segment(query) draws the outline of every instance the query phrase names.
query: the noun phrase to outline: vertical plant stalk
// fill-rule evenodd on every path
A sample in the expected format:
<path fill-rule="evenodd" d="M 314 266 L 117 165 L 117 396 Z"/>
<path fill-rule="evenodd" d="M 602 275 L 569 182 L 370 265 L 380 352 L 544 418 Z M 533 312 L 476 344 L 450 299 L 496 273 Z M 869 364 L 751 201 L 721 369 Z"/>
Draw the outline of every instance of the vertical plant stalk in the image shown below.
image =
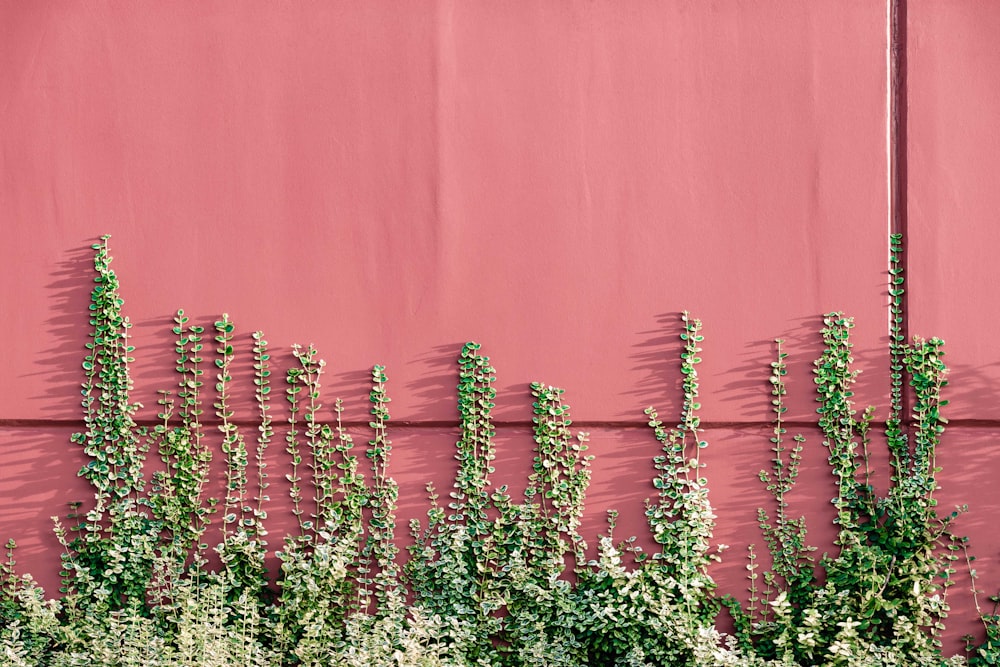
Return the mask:
<path fill-rule="evenodd" d="M 214 404 L 222 438 L 221 448 L 226 460 L 226 490 L 223 506 L 222 542 L 216 547 L 223 564 L 222 576 L 216 580 L 224 589 L 227 615 L 245 624 L 239 636 L 242 640 L 252 642 L 259 631 L 261 613 L 270 595 L 267 585 L 265 565 L 266 544 L 261 505 L 265 489 L 258 488 L 252 500 L 249 485 L 249 456 L 244 437 L 235 421 L 230 401 L 230 391 L 235 353 L 233 344 L 235 327 L 227 314 L 215 323 L 217 348 L 216 367 L 216 400 Z M 255 364 L 254 379 L 261 380 L 266 367 L 266 343 L 261 348 L 259 336 L 255 349 Z M 267 413 L 266 395 L 258 392 L 264 385 L 258 385 L 255 392 L 257 399 L 265 397 L 263 415 Z M 257 440 L 258 458 L 263 461 L 265 444 Z M 269 428 L 265 418 L 265 431 Z"/>
<path fill-rule="evenodd" d="M 247 484 L 248 455 L 243 437 L 238 427 L 232 420 L 234 413 L 229 402 L 229 392 L 232 381 L 231 366 L 235 358 L 235 351 L 232 345 L 234 326 L 227 314 L 223 314 L 222 320 L 215 322 L 216 338 L 218 345 L 215 364 L 218 369 L 215 388 L 217 393 L 217 399 L 214 405 L 220 423 L 218 427 L 223 436 L 221 449 L 226 458 L 226 495 L 224 501 L 223 529 L 224 541 L 233 537 L 247 526 L 246 521 L 253 521 L 249 516 L 247 501 Z"/>
<path fill-rule="evenodd" d="M 210 498 L 203 502 L 204 488 L 209 477 L 212 453 L 203 440 L 201 389 L 204 384 L 201 352 L 205 349 L 202 340 L 204 327 L 190 323 L 183 310 L 177 310 L 173 332 L 176 337 L 176 370 L 180 376 L 177 396 L 181 401 L 179 411 L 181 426 L 172 430 L 165 422 L 166 442 L 171 445 L 164 454 L 168 469 L 175 471 L 172 482 L 177 489 L 178 499 L 187 504 L 176 519 L 180 531 L 189 530 L 188 539 L 195 544 L 193 567 L 196 577 L 206 559 L 207 544 L 202 541 L 210 521 L 210 515 L 214 512 L 217 499 Z M 182 518 L 185 513 L 191 518 L 188 522 Z"/>
<path fill-rule="evenodd" d="M 747 548 L 748 552 L 747 556 L 748 562 L 746 566 L 748 582 L 748 597 L 746 611 L 746 619 L 751 623 L 760 623 L 766 620 L 767 611 L 766 604 L 761 605 L 762 600 L 758 588 L 757 581 L 761 575 L 756 574 L 760 566 L 757 562 L 756 548 L 754 544 L 750 543 Z M 734 614 L 737 621 L 742 620 Z"/>
<path fill-rule="evenodd" d="M 709 444 L 701 439 L 699 389 L 697 366 L 701 361 L 702 323 L 684 311 L 682 315 L 683 330 L 680 337 L 684 344 L 681 359 L 682 388 L 683 398 L 679 424 L 673 429 L 665 428 L 653 407 L 646 408 L 649 424 L 664 453 L 653 458 L 658 475 L 653 478 L 653 485 L 658 491 L 657 503 L 647 501 L 646 517 L 654 540 L 660 547 L 653 557 L 654 564 L 667 576 L 679 581 L 683 591 L 681 603 L 688 632 L 695 632 L 702 618 L 714 617 L 718 607 L 711 598 L 715 585 L 708 573 L 708 564 L 719 556 L 710 552 L 710 541 L 715 527 L 715 515 L 708 497 L 707 479 L 702 476 L 701 450 Z"/>
<path fill-rule="evenodd" d="M 142 457 L 134 416 L 140 404 L 131 402 L 130 395 L 133 385 L 128 366 L 135 360 L 130 356 L 134 349 L 129 342 L 130 321 L 122 312 L 123 301 L 117 276 L 112 268 L 107 236 L 103 236 L 100 243 L 93 245 L 95 277 L 89 309 L 91 330 L 82 367 L 85 377 L 82 387 L 85 432 L 72 435 L 73 441 L 83 446 L 85 452 L 92 460 L 81 469 L 79 475 L 87 479 L 97 490 L 95 507 L 88 515 L 88 532 L 100 533 L 103 513 L 111 501 L 129 496 L 136 498 L 143 487 Z"/>
<path fill-rule="evenodd" d="M 255 462 L 257 471 L 255 506 L 253 510 L 253 536 L 264 537 L 267 533 L 264 522 L 268 516 L 264 506 L 270 499 L 267 490 L 269 486 L 267 468 L 266 453 L 274 434 L 270 413 L 270 355 L 268 351 L 268 344 L 260 330 L 252 334 L 253 340 L 255 397 L 259 413 L 259 420 Z"/>
<path fill-rule="evenodd" d="M 155 571 L 155 596 L 159 596 L 159 614 L 164 617 L 176 602 L 175 593 L 180 589 L 185 571 L 198 579 L 205 563 L 208 546 L 202 540 L 214 508 L 215 498 L 204 499 L 204 488 L 209 475 L 212 453 L 203 445 L 200 402 L 202 349 L 201 339 L 202 327 L 191 325 L 183 310 L 177 310 L 172 331 L 175 337 L 175 370 L 179 377 L 176 403 L 168 391 L 161 391 L 162 398 L 158 401 L 162 409 L 157 417 L 162 421 L 153 428 L 153 439 L 164 467 L 153 474 L 149 497 L 149 504 L 153 515 L 161 524 Z M 180 425 L 171 425 L 176 415 L 180 421 Z"/>
<path fill-rule="evenodd" d="M 885 430 L 893 468 L 895 474 L 891 482 L 895 484 L 903 482 L 906 476 L 898 472 L 910 470 L 910 454 L 908 440 L 903 419 L 904 412 L 905 366 L 908 346 L 903 329 L 905 322 L 904 306 L 905 290 L 905 279 L 902 258 L 902 234 L 890 234 L 889 277 L 889 316 L 890 408 Z"/>
<path fill-rule="evenodd" d="M 338 398 L 335 402 L 336 424 L 334 428 L 335 448 L 337 456 L 336 468 L 340 471 L 337 480 L 338 486 L 335 493 L 339 499 L 330 503 L 323 511 L 326 521 L 326 529 L 338 540 L 348 540 L 356 545 L 353 553 L 360 553 L 364 532 L 364 508 L 368 501 L 367 485 L 364 476 L 358 472 L 358 461 L 352 450 L 354 446 L 352 438 L 343 424 L 343 402 Z"/>
<path fill-rule="evenodd" d="M 477 342 L 467 342 L 458 358 L 459 376 L 457 399 L 461 433 L 456 445 L 457 473 L 447 506 L 441 503 L 433 485 L 427 485 L 430 501 L 427 529 L 422 531 L 418 520 L 410 522 L 414 543 L 406 570 L 422 613 L 448 619 L 463 636 L 456 654 L 471 665 L 496 654 L 496 642 L 504 643 L 504 608 L 511 592 L 511 571 L 540 551 L 533 550 L 534 539 L 541 533 L 531 517 L 537 516 L 537 506 L 513 504 L 505 485 L 491 490 L 489 477 L 495 471 L 491 462 L 495 459 L 494 430 L 491 416 L 495 398 L 495 372 Z"/>
<path fill-rule="evenodd" d="M 289 455 L 290 459 L 291 472 L 284 475 L 290 484 L 289 496 L 293 506 L 292 511 L 298 523 L 300 540 L 310 541 L 312 536 L 303 518 L 304 514 L 302 507 L 303 500 L 299 467 L 303 461 L 299 447 L 299 413 L 302 409 L 300 394 L 303 389 L 305 371 L 300 367 L 288 368 L 286 376 L 286 397 L 289 413 L 288 421 L 289 425 L 285 438 L 286 442 L 286 451 Z M 301 346 L 293 344 L 293 355 L 299 358 L 301 351 Z"/>
<path fill-rule="evenodd" d="M 177 413 L 181 422 L 179 427 L 171 428 L 168 420 L 164 418 L 163 437 L 160 442 L 161 457 L 166 467 L 166 476 L 162 482 L 173 490 L 177 506 L 173 519 L 167 522 L 182 538 L 182 543 L 177 546 L 184 552 L 193 543 L 194 549 L 192 568 L 197 576 L 206 560 L 207 545 L 202 540 L 217 502 L 215 498 L 203 499 L 204 487 L 209 477 L 212 453 L 203 440 L 201 389 L 204 385 L 201 353 L 204 348 L 202 341 L 204 327 L 191 324 L 183 310 L 179 309 L 174 318 L 175 351 L 177 355 L 175 369 L 179 376 L 177 395 L 179 402 Z"/>
<path fill-rule="evenodd" d="M 859 506 L 861 490 L 855 475 L 860 462 L 856 437 L 859 426 L 851 399 L 858 371 L 852 370 L 853 358 L 851 352 L 850 331 L 854 326 L 853 318 L 845 317 L 840 311 L 824 315 L 824 326 L 821 330 L 824 346 L 821 356 L 814 364 L 815 381 L 819 395 L 817 399 L 820 403 L 818 424 L 824 435 L 823 445 L 829 449 L 829 461 L 837 482 L 838 494 L 833 501 L 838 513 L 835 523 L 839 526 L 837 543 L 843 548 L 858 540 L 859 513 L 863 511 Z"/>
<path fill-rule="evenodd" d="M 458 392 L 461 435 L 456 456 L 459 462 L 459 472 L 455 483 L 456 493 L 453 508 L 459 521 L 465 523 L 473 540 L 489 532 L 487 511 L 489 504 L 489 476 L 494 470 L 491 462 L 496 459 L 493 439 L 495 435 L 491 414 L 496 394 L 493 384 L 495 370 L 490 366 L 488 357 L 479 354 L 480 345 L 471 341 L 463 347 L 459 362 L 460 370 Z"/>
<path fill-rule="evenodd" d="M 473 611 L 479 615 L 478 622 L 489 625 L 494 621 L 490 617 L 503 606 L 502 588 L 506 585 L 503 575 L 499 543 L 506 540 L 505 531 L 510 529 L 510 499 L 505 486 L 490 492 L 490 475 L 496 471 L 492 463 L 496 457 L 494 440 L 496 433 L 492 419 L 492 410 L 495 406 L 495 371 L 488 356 L 480 354 L 481 344 L 469 342 L 463 346 L 459 360 L 458 408 L 460 417 L 461 437 L 457 444 L 458 472 L 450 506 L 454 513 L 448 518 L 455 521 L 455 526 L 464 527 L 468 541 L 462 556 L 469 571 L 474 574 L 475 583 L 472 592 Z M 490 515 L 492 509 L 497 509 L 501 515 L 495 523 Z"/>
<path fill-rule="evenodd" d="M 699 474 L 703 466 L 700 460 L 700 452 L 708 443 L 700 439 L 700 418 L 697 414 L 701 407 L 698 398 L 699 386 L 696 365 L 701 363 L 699 343 L 704 340 L 701 322 L 684 311 L 682 318 L 684 331 L 679 335 L 685 346 L 681 354 L 681 365 L 683 398 L 680 422 L 674 429 L 665 428 L 653 407 L 646 408 L 645 413 L 656 438 L 663 446 L 663 454 L 654 458 L 655 468 L 660 471 L 653 481 L 654 488 L 658 489 L 658 502 L 649 506 L 646 513 L 655 541 L 661 547 L 653 558 L 671 564 L 680 573 L 701 572 L 707 564 L 709 541 L 714 525 L 714 518 L 707 494 L 707 481 Z"/>
<path fill-rule="evenodd" d="M 319 533 L 327 519 L 328 508 L 333 496 L 333 490 L 331 448 L 332 430 L 317 418 L 321 408 L 320 397 L 321 377 L 326 364 L 324 360 L 318 358 L 316 349 L 311 344 L 306 349 L 295 349 L 293 353 L 300 365 L 300 378 L 307 395 L 307 401 L 304 411 L 304 415 L 306 443 L 310 452 L 310 460 L 308 466 L 311 472 L 311 483 L 313 490 L 313 510 L 303 525 L 312 533 L 312 541 L 318 541 Z"/>
<path fill-rule="evenodd" d="M 398 548 L 395 544 L 396 514 L 398 495 L 398 486 L 388 474 L 389 459 L 392 448 L 387 429 L 387 424 L 390 418 L 388 407 L 390 400 L 386 391 L 387 378 L 383 366 L 375 365 L 372 372 L 372 388 L 370 396 L 372 418 L 369 425 L 373 432 L 367 455 L 371 461 L 372 471 L 372 486 L 370 498 L 371 515 L 369 520 L 372 558 L 377 571 L 373 580 L 375 602 L 379 612 L 386 613 L 399 596 L 399 566 L 396 560 Z"/>
<path fill-rule="evenodd" d="M 564 390 L 532 382 L 534 436 L 536 454 L 525 494 L 525 504 L 532 507 L 537 499 L 540 514 L 539 521 L 545 530 L 540 542 L 543 560 L 557 560 L 557 568 L 565 553 L 572 553 L 578 566 L 586 563 L 586 543 L 578 531 L 584 509 L 584 499 L 590 480 L 590 462 L 594 457 L 586 455 L 588 433 L 582 433 L 574 437 L 571 431 L 570 406 L 562 402 Z"/>
<path fill-rule="evenodd" d="M 79 472 L 95 489 L 94 506 L 84 514 L 84 521 L 70 529 L 77 535 L 71 542 L 62 526 L 56 521 L 56 534 L 64 549 L 64 589 L 83 605 L 103 609 L 117 609 L 124 605 L 138 604 L 150 577 L 151 541 L 158 529 L 142 518 L 140 507 L 147 504 L 143 468 L 148 445 L 142 440 L 148 433 L 136 424 L 135 415 L 141 404 L 131 402 L 132 381 L 129 368 L 135 348 L 129 343 L 131 323 L 122 310 L 124 303 L 108 246 L 108 236 L 103 236 L 100 243 L 93 244 L 95 277 L 89 309 L 91 330 L 83 363 L 84 377 L 82 388 L 85 432 L 71 435 L 71 441 L 80 445 L 91 459 Z"/>
<path fill-rule="evenodd" d="M 180 375 L 179 387 L 177 395 L 181 402 L 179 410 L 182 426 L 190 432 L 194 440 L 195 449 L 201 450 L 203 431 L 201 420 L 202 411 L 200 394 L 203 383 L 204 370 L 200 367 L 203 360 L 201 353 L 204 348 L 202 341 L 203 327 L 189 324 L 189 318 L 185 316 L 184 311 L 180 308 L 174 318 L 175 325 L 172 330 L 176 338 L 175 352 L 177 353 L 176 370 Z"/>
<path fill-rule="evenodd" d="M 786 496 L 794 487 L 802 457 L 804 437 L 798 434 L 793 437 L 795 444 L 790 450 L 785 446 L 784 438 L 787 433 L 784 423 L 786 388 L 784 378 L 787 374 L 786 359 L 788 355 L 782 350 L 783 339 L 776 339 L 776 360 L 772 362 L 770 379 L 774 425 L 770 440 L 774 456 L 771 461 L 771 471 L 762 470 L 758 476 L 776 502 L 773 523 L 766 509 L 758 508 L 758 521 L 772 560 L 771 570 L 764 573 L 765 589 L 765 603 L 761 609 L 762 618 L 766 618 L 772 609 L 768 604 L 772 593 L 785 593 L 794 604 L 801 603 L 808 591 L 802 589 L 812 583 L 812 560 L 807 553 L 815 549 L 805 544 L 806 529 L 804 517 L 790 518 L 787 512 L 789 506 Z"/>

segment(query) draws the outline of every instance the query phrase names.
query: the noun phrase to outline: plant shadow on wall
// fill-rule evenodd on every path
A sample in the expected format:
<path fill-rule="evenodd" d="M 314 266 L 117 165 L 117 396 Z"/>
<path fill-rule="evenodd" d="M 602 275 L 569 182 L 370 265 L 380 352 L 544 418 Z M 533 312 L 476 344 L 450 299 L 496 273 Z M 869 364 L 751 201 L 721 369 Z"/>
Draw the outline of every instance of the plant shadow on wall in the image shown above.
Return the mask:
<path fill-rule="evenodd" d="M 422 373 L 419 379 L 411 381 L 406 388 L 416 399 L 416 408 L 411 417 L 416 421 L 429 421 L 436 422 L 440 420 L 443 412 L 440 406 L 446 402 L 451 403 L 454 392 L 456 375 L 454 359 L 455 351 L 461 349 L 463 342 L 458 342 L 451 344 L 435 346 L 425 354 L 408 363 L 421 369 Z"/>
<path fill-rule="evenodd" d="M 46 382 L 43 395 L 33 397 L 46 417 L 64 418 L 77 416 L 72 399 L 77 393 L 71 389 L 78 383 L 79 375 L 74 369 L 78 368 L 79 356 L 80 313 L 86 310 L 88 302 L 85 295 L 80 292 L 80 276 L 86 275 L 93 262 L 92 255 L 85 247 L 70 252 L 65 259 L 59 262 L 53 275 L 55 280 L 44 286 L 48 294 L 50 315 L 45 322 L 42 333 L 48 340 L 38 340 L 39 346 L 49 352 L 38 362 L 44 369 L 30 375 L 44 375 Z M 53 400 L 54 395 L 66 400 Z"/>
<path fill-rule="evenodd" d="M 951 576 L 965 555 L 966 542 L 950 532 L 956 513 L 938 514 L 935 453 L 944 429 L 941 392 L 946 383 L 940 340 L 904 342 L 899 334 L 902 280 L 894 236 L 890 411 L 885 430 L 893 467 L 887 493 L 877 493 L 871 479 L 872 411 L 852 406 L 851 319 L 835 312 L 824 317 L 822 354 L 815 364 L 820 428 L 836 486 L 836 551 L 820 557 L 806 540 L 805 520 L 790 513 L 804 443 L 784 427 L 786 355 L 779 342 L 770 375 L 774 419 L 771 467 L 759 476 L 774 502 L 758 514 L 770 560 L 750 552 L 750 599 L 745 606 L 718 592 L 708 569 L 724 548 L 712 543 L 715 518 L 703 456 L 708 446 L 700 418 L 701 322 L 682 314 L 678 420 L 667 423 L 653 406 L 645 411 L 653 447 L 652 496 L 645 506 L 648 540 L 617 535 L 613 510 L 606 531 L 589 548 L 579 530 L 592 466 L 585 433 L 575 433 L 562 389 L 532 383 L 534 458 L 524 491 L 515 494 L 495 476 L 495 371 L 477 343 L 465 343 L 458 358 L 458 469 L 450 489 L 430 488 L 427 516 L 411 523 L 408 559 L 399 552 L 398 486 L 390 474 L 390 404 L 386 368 L 374 366 L 370 378 L 367 443 L 362 445 L 345 425 L 340 400 L 327 407 L 320 389 L 326 366 L 312 347 L 293 347 L 293 362 L 279 382 L 264 334 L 251 335 L 255 419 L 250 428 L 236 417 L 231 396 L 237 348 L 235 326 L 226 315 L 209 327 L 193 323 L 179 310 L 173 330 L 177 388 L 160 396 L 157 424 L 141 425 L 131 397 L 129 326 L 105 237 L 94 249 L 95 282 L 90 309 L 92 328 L 83 363 L 84 431 L 72 437 L 89 458 L 80 473 L 93 488 L 93 499 L 54 528 L 63 548 L 61 598 L 49 600 L 29 578 L 16 575 L 13 542 L 0 566 L 0 651 L 11 665 L 665 665 L 963 665 L 965 657 L 944 658 L 939 638 L 947 613 Z M 284 483 L 295 522 L 290 533 L 277 542 L 267 532 L 272 483 L 269 450 L 285 450 Z M 995 665 L 996 620 L 986 617 L 989 638 L 971 662 Z M 723 606 L 735 618 L 735 632 L 725 637 L 715 626 Z M 213 463 L 225 473 L 222 493 L 211 498 L 209 481 Z M 911 417 L 902 413 L 902 383 L 908 380 L 915 398 Z M 280 571 L 265 572 L 265 555 L 277 546 Z"/>
<path fill-rule="evenodd" d="M 679 412 L 681 403 L 678 397 L 681 389 L 681 378 L 677 377 L 675 358 L 679 352 L 681 341 L 679 337 L 682 330 L 676 313 L 662 313 L 655 316 L 656 324 L 654 329 L 640 332 L 644 340 L 635 347 L 639 349 L 630 356 L 635 362 L 631 369 L 641 377 L 627 393 L 644 401 L 652 400 L 661 406 L 661 410 L 673 414 Z"/>

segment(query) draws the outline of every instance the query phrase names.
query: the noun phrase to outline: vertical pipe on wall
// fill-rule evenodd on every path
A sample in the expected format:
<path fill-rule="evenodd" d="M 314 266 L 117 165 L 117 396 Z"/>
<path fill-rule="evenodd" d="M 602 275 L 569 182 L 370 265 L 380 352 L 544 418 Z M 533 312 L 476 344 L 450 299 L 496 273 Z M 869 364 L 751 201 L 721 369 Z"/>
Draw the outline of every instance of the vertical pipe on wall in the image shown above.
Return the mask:
<path fill-rule="evenodd" d="M 887 161 L 888 171 L 888 209 L 890 233 L 902 235 L 904 248 L 907 241 L 907 233 L 906 130 L 907 96 L 906 83 L 906 0 L 887 0 L 887 26 L 888 38 L 887 61 L 888 83 Z M 904 253 L 903 262 L 907 259 Z"/>
<path fill-rule="evenodd" d="M 906 0 L 886 0 L 887 18 L 887 64 L 887 173 L 888 195 L 888 233 L 900 235 L 903 252 L 901 259 L 901 267 L 908 279 L 907 189 L 907 97 L 906 62 L 907 48 L 906 35 L 907 11 Z M 905 291 L 903 297 L 903 319 L 900 332 L 905 340 L 909 340 L 909 318 L 908 297 Z M 903 410 L 904 424 L 910 413 L 909 388 L 903 385 Z"/>

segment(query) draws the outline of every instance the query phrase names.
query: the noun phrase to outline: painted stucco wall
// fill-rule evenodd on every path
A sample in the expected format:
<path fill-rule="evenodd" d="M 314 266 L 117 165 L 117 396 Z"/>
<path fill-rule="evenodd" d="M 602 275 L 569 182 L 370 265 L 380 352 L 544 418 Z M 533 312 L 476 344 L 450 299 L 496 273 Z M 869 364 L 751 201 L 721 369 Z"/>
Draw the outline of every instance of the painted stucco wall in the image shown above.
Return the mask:
<path fill-rule="evenodd" d="M 702 383 L 709 480 L 719 519 L 717 539 L 734 547 L 714 573 L 725 592 L 744 589 L 744 548 L 759 538 L 754 509 L 767 500 L 755 475 L 768 461 L 768 369 L 775 336 L 788 340 L 790 420 L 813 421 L 811 361 L 818 354 L 821 314 L 838 309 L 857 317 L 858 402 L 886 408 L 889 193 L 887 10 L 882 1 L 467 3 L 424 3 L 0 3 L 0 316 L 4 329 L 0 351 L 0 537 L 18 539 L 21 568 L 54 589 L 59 555 L 49 519 L 88 491 L 74 475 L 83 458 L 67 437 L 79 425 L 79 387 L 91 276 L 90 243 L 108 232 L 134 328 L 136 399 L 150 406 L 172 382 L 171 317 L 178 307 L 206 325 L 228 312 L 246 340 L 242 371 L 249 382 L 249 333 L 262 329 L 286 365 L 292 343 L 314 343 L 329 363 L 325 391 L 346 401 L 348 421 L 365 423 L 368 368 L 386 364 L 395 423 L 393 473 L 403 489 L 402 519 L 424 512 L 423 483 L 447 484 L 454 467 L 456 357 L 464 341 L 480 341 L 498 369 L 499 471 L 516 488 L 530 461 L 530 380 L 562 386 L 596 456 L 587 532 L 600 532 L 606 507 L 621 509 L 620 534 L 641 533 L 656 443 L 642 424 L 647 404 L 670 416 L 678 410 L 679 311 L 689 310 L 706 324 Z M 910 286 L 908 330 L 945 338 L 951 367 L 951 427 L 941 451 L 943 504 L 970 503 L 960 528 L 971 535 L 983 587 L 1000 588 L 1000 541 L 991 525 L 1000 505 L 993 482 L 1000 465 L 991 445 L 1000 430 L 1000 354 L 992 340 L 1000 318 L 993 304 L 1000 160 L 1000 5 L 982 0 L 908 0 L 905 15 L 905 145 L 900 153 Z M 809 439 L 797 501 L 819 543 L 829 542 L 831 483 L 819 437 L 804 424 Z M 954 595 L 955 635 L 973 630 L 971 604 Z"/>

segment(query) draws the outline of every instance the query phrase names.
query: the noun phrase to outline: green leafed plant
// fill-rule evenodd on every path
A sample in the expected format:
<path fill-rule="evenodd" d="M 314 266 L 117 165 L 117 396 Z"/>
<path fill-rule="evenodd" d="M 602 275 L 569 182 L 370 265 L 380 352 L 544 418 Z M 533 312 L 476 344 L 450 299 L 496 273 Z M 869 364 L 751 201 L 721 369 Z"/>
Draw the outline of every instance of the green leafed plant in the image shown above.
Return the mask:
<path fill-rule="evenodd" d="M 209 328 L 192 324 L 182 310 L 174 318 L 176 390 L 160 393 L 158 418 L 146 427 L 138 417 L 142 406 L 132 400 L 130 328 L 105 236 L 94 248 L 95 278 L 82 386 L 84 430 L 72 437 L 90 459 L 79 473 L 92 485 L 94 499 L 55 524 L 63 548 L 62 597 L 49 601 L 29 577 L 16 575 L 13 541 L 0 565 L 0 661 L 16 666 L 185 665 L 204 667 L 304 665 L 495 666 L 666 666 L 958 665 L 942 656 L 939 641 L 955 557 L 969 546 L 950 532 L 956 513 L 938 514 L 936 451 L 944 431 L 942 391 L 946 384 L 941 340 L 903 340 L 901 240 L 892 237 L 889 415 L 884 426 L 891 466 L 886 493 L 878 493 L 871 464 L 875 412 L 853 407 L 852 319 L 828 313 L 821 332 L 825 350 L 814 366 L 820 429 L 833 476 L 837 552 L 817 558 L 807 540 L 805 519 L 789 512 L 806 439 L 787 441 L 784 414 L 786 355 L 780 341 L 769 379 L 774 417 L 771 467 L 759 475 L 774 503 L 756 516 L 770 557 L 765 566 L 751 550 L 751 593 L 747 606 L 719 594 L 710 570 L 724 546 L 712 544 L 715 518 L 702 454 L 708 445 L 701 422 L 698 371 L 704 339 L 700 320 L 681 315 L 681 410 L 676 423 L 666 423 L 652 406 L 645 412 L 653 445 L 647 540 L 615 538 L 616 511 L 609 511 L 609 531 L 589 547 L 580 531 L 594 457 L 587 454 L 588 433 L 576 433 L 562 389 L 532 382 L 532 465 L 522 497 L 496 478 L 495 370 L 477 343 L 466 343 L 458 357 L 456 470 L 454 485 L 442 498 L 432 486 L 426 520 L 411 523 L 412 543 L 404 560 L 396 532 L 399 491 L 392 475 L 388 377 L 383 366 L 372 368 L 367 445 L 358 447 L 345 423 L 340 399 L 325 407 L 321 389 L 325 364 L 313 347 L 294 347 L 275 416 L 271 350 L 261 331 L 251 335 L 256 434 L 233 414 L 234 369 L 243 344 L 226 314 Z M 280 542 L 278 571 L 267 572 L 271 444 L 284 442 L 284 472 L 295 529 Z M 975 650 L 971 665 L 996 664 L 998 617 L 986 615 L 987 641 Z M 716 627 L 723 603 L 735 617 L 737 633 L 725 637 Z M 214 475 L 223 483 L 221 497 L 211 497 Z M 217 345 L 205 352 L 207 334 Z"/>
<path fill-rule="evenodd" d="M 853 388 L 858 372 L 854 369 L 850 338 L 853 320 L 835 312 L 824 316 L 823 352 L 814 365 L 819 423 L 834 479 L 838 553 L 824 555 L 816 567 L 806 541 L 805 518 L 788 516 L 786 495 L 794 489 L 804 438 L 797 436 L 791 451 L 784 446 L 785 355 L 778 340 L 777 360 L 772 363 L 771 382 L 775 417 L 772 470 L 759 475 L 775 501 L 776 513 L 759 510 L 760 523 L 773 565 L 764 574 L 763 599 L 758 592 L 755 557 L 751 554 L 751 600 L 744 615 L 737 613 L 743 646 L 751 646 L 760 657 L 796 664 L 832 664 L 937 664 L 941 663 L 939 636 L 949 608 L 945 597 L 952 582 L 954 553 L 963 542 L 949 531 L 951 523 L 965 508 L 939 516 L 934 495 L 938 488 L 935 455 L 946 422 L 939 411 L 948 403 L 940 396 L 947 383 L 940 339 L 905 341 L 901 332 L 903 284 L 900 238 L 893 235 L 890 271 L 890 411 L 885 430 L 890 466 L 887 492 L 881 496 L 876 489 L 871 459 L 874 407 L 857 414 L 853 400 Z M 912 396 L 909 419 L 903 419 L 903 381 L 908 381 Z"/>

